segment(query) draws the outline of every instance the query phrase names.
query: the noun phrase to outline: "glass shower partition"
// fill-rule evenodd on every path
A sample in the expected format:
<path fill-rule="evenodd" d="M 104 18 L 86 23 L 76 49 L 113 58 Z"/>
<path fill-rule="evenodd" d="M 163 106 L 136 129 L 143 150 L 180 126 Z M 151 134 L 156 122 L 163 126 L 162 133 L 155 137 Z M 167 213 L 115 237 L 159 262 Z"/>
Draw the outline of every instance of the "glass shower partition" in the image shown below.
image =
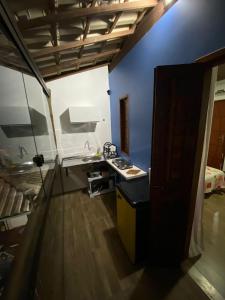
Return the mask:
<path fill-rule="evenodd" d="M 32 129 L 36 147 L 37 151 L 37 156 L 35 157 L 38 161 L 40 168 L 45 190 L 48 194 L 49 191 L 47 191 L 50 185 L 46 181 L 46 176 L 48 172 L 54 170 L 55 166 L 55 162 L 57 157 L 57 153 L 54 133 L 53 128 L 53 123 L 50 114 L 49 98 L 45 95 L 41 86 L 35 77 L 27 74 L 23 74 L 23 80 L 29 109 L 32 126 Z"/>
<path fill-rule="evenodd" d="M 43 198 L 45 195 L 43 188 L 43 183 L 41 170 L 33 161 L 33 157 L 38 155 L 35 139 L 32 128 L 33 128 L 31 115 L 24 86 L 24 73 L 29 74 L 30 72 L 20 55 L 1 27 L 0 38 L 0 50 L 1 54 L 0 65 L 0 297 L 5 294 L 6 288 L 9 283 L 10 279 L 16 260 L 20 259 L 19 255 L 20 250 L 24 243 L 24 238 L 28 223 L 35 217 L 36 209 L 39 204 L 38 200 L 41 193 Z"/>
<path fill-rule="evenodd" d="M 32 289 L 31 276 L 35 277 L 33 265 L 40 242 L 40 237 L 44 225 L 40 225 L 45 218 L 51 186 L 53 182 L 57 153 L 52 122 L 50 115 L 48 100 L 39 83 L 32 73 L 14 44 L 4 24 L 0 22 L 0 298 L 17 299 L 18 294 L 22 295 L 22 299 L 32 299 Z M 29 290 L 22 289 L 29 284 Z M 27 261 L 28 253 L 32 253 Z"/>

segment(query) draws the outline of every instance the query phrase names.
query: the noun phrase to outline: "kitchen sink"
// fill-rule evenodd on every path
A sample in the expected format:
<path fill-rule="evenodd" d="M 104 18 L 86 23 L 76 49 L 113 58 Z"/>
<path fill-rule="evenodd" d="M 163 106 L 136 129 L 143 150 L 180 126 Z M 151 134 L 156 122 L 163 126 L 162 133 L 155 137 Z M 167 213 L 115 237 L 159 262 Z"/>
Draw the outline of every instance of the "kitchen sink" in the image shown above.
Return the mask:
<path fill-rule="evenodd" d="M 75 159 L 80 160 L 84 162 L 100 161 L 102 158 L 102 156 L 96 155 L 94 154 L 90 155 L 78 154 L 77 155 L 65 158 L 67 159 L 65 160 L 73 160 Z"/>
<path fill-rule="evenodd" d="M 81 159 L 83 160 L 81 161 L 86 162 L 97 161 L 101 160 L 101 156 L 87 156 Z"/>
<path fill-rule="evenodd" d="M 20 164 L 16 164 L 14 165 L 8 170 L 9 172 L 10 173 L 14 175 L 24 173 L 30 170 L 35 167 L 37 166 L 31 161 L 27 161 L 29 162 L 24 162 Z"/>

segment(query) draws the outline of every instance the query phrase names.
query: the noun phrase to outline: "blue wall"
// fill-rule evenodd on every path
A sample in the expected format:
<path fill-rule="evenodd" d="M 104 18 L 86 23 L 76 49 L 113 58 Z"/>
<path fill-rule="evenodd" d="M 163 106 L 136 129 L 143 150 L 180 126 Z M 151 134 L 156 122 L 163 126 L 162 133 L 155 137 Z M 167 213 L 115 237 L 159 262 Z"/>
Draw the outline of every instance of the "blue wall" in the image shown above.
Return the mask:
<path fill-rule="evenodd" d="M 153 96 L 154 74 L 154 68 L 159 65 L 190 63 L 202 56 L 225 46 L 225 0 L 179 0 L 154 26 L 128 54 L 110 74 L 111 105 L 112 139 L 116 145 L 120 146 L 119 113 L 119 98 L 128 94 L 130 99 L 129 116 L 130 140 L 130 157 L 133 162 L 139 166 L 147 170 L 150 165 L 151 133 L 152 127 L 152 110 Z"/>

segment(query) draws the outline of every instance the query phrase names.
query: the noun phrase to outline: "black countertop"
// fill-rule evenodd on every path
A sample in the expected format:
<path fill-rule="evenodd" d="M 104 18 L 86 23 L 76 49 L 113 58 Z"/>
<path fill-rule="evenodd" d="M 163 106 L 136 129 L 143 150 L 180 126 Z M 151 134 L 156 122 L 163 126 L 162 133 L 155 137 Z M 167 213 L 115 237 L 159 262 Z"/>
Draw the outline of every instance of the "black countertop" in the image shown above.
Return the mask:
<path fill-rule="evenodd" d="M 117 187 L 131 206 L 134 207 L 139 207 L 144 205 L 148 205 L 149 201 L 149 179 L 148 175 L 140 178 L 128 181 L 124 181 L 117 184 Z"/>

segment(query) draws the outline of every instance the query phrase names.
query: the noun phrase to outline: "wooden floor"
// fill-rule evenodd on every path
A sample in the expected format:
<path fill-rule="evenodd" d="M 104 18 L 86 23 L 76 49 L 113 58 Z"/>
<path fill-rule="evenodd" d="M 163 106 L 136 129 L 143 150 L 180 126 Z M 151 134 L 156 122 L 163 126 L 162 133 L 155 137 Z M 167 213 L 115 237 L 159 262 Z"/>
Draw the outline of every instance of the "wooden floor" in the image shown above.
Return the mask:
<path fill-rule="evenodd" d="M 142 266 L 133 266 L 130 262 L 120 242 L 115 226 L 114 211 L 115 213 L 115 201 L 113 193 L 102 198 L 89 199 L 88 195 L 81 192 L 68 194 L 63 197 L 56 197 L 52 199 L 46 230 L 44 238 L 45 247 L 42 252 L 40 263 L 39 278 L 39 290 L 46 291 L 36 299 L 60 300 L 64 299 L 69 300 L 148 300 L 161 300 L 165 299 L 170 300 L 204 300 L 208 299 L 188 275 L 183 274 L 180 270 L 152 269 Z M 64 215 L 62 212 L 62 202 L 64 205 Z M 63 218 L 64 216 L 64 229 L 62 230 Z M 62 240 L 65 245 L 62 250 Z"/>
<path fill-rule="evenodd" d="M 225 193 L 214 193 L 205 200 L 203 215 L 204 251 L 202 257 L 196 262 L 195 266 L 198 270 L 216 289 L 225 299 Z"/>

